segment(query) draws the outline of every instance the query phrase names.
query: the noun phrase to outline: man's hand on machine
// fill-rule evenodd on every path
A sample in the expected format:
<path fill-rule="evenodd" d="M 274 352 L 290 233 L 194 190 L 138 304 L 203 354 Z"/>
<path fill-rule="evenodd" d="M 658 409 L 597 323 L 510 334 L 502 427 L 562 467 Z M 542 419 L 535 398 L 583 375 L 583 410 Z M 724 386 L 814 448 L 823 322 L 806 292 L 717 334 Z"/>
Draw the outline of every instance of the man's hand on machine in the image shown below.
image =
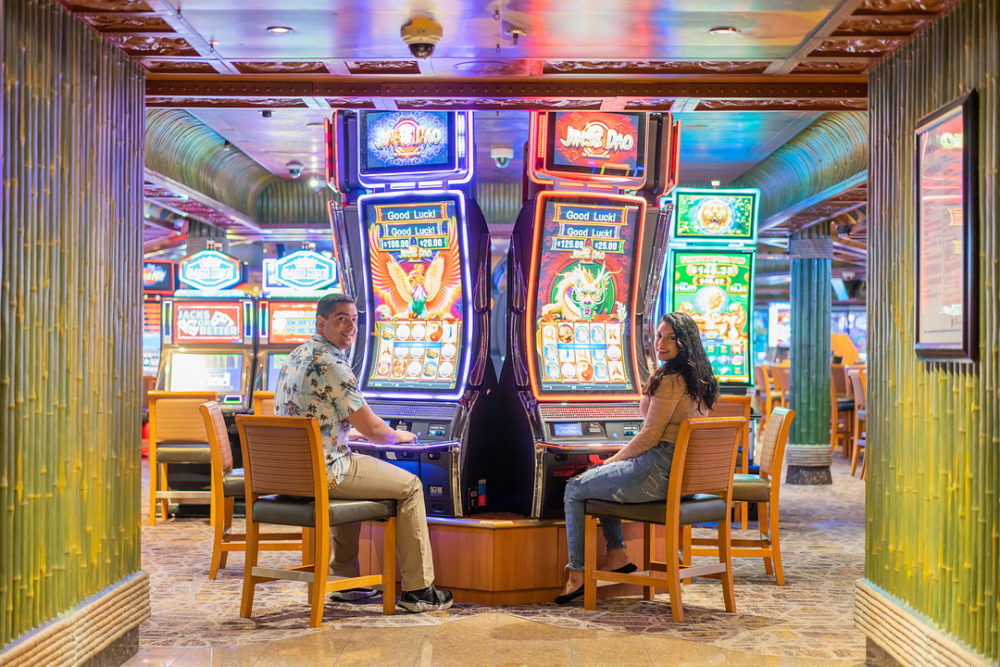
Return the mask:
<path fill-rule="evenodd" d="M 349 441 L 361 441 L 366 440 L 365 436 L 359 431 L 355 428 L 351 427 L 349 431 L 349 435 L 348 437 Z"/>
<path fill-rule="evenodd" d="M 396 444 L 405 444 L 417 442 L 417 435 L 411 432 L 403 430 L 396 429 L 392 432 L 396 439 Z"/>

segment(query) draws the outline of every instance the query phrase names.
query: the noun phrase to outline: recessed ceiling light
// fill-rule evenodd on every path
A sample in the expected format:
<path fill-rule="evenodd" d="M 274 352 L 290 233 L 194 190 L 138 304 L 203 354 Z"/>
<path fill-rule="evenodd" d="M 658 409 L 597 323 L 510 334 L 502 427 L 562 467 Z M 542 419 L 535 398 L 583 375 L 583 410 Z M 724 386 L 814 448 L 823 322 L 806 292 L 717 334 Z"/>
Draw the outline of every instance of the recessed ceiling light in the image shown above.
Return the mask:
<path fill-rule="evenodd" d="M 708 30 L 709 34 L 718 35 L 728 35 L 739 34 L 741 31 L 737 28 L 733 26 L 717 26 Z"/>
<path fill-rule="evenodd" d="M 269 32 L 279 34 L 283 34 L 292 32 L 293 28 L 286 26 L 279 26 L 269 26 L 265 29 Z"/>

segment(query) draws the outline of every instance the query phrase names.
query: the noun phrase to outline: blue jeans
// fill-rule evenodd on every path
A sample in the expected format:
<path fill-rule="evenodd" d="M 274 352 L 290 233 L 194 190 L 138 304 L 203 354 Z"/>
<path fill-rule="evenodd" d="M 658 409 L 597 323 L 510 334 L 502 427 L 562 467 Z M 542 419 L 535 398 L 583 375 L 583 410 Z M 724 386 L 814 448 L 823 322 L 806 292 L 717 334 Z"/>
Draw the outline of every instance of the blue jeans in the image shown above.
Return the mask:
<path fill-rule="evenodd" d="M 567 569 L 583 571 L 584 567 L 584 508 L 587 498 L 626 503 L 647 502 L 666 499 L 670 469 L 674 450 L 674 443 L 662 440 L 657 446 L 632 459 L 605 464 L 588 470 L 568 481 L 564 496 L 564 501 L 569 560 Z M 624 548 L 625 544 L 620 519 L 602 518 L 601 524 L 608 549 Z"/>

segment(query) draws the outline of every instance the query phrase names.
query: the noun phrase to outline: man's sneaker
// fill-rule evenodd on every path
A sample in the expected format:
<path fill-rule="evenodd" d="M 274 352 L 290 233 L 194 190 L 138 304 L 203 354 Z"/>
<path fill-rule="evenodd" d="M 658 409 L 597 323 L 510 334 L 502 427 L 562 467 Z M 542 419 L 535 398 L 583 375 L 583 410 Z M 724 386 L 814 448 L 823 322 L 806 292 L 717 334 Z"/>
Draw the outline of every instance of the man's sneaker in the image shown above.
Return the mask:
<path fill-rule="evenodd" d="M 438 590 L 432 585 L 427 588 L 413 591 L 404 591 L 397 604 L 410 612 L 417 613 L 432 610 L 442 610 L 450 608 L 453 602 L 453 595 L 448 591 Z"/>
<path fill-rule="evenodd" d="M 355 602 L 371 598 L 381 593 L 378 589 L 370 588 L 353 588 L 340 591 L 335 591 L 329 594 L 329 598 L 334 601 L 339 602 Z"/>

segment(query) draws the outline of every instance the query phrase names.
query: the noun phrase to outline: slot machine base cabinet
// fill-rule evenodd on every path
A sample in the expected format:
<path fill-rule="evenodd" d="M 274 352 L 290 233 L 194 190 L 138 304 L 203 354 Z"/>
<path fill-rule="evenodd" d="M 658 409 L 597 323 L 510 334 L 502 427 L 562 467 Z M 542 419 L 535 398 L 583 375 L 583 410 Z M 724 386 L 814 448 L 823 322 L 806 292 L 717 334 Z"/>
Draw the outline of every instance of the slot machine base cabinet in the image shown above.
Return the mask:
<path fill-rule="evenodd" d="M 435 586 L 451 591 L 457 602 L 498 606 L 552 602 L 564 584 L 567 555 L 564 521 L 527 519 L 521 516 L 489 512 L 472 518 L 428 517 L 435 571 Z M 359 555 L 362 574 L 381 572 L 383 524 L 367 522 L 362 526 Z M 634 562 L 642 562 L 642 524 L 626 522 L 623 526 L 629 558 Z M 641 587 L 617 584 L 598 588 L 598 597 L 606 597 L 641 594 Z M 599 561 L 603 559 L 604 540 L 598 539 Z M 655 533 L 659 546 L 662 552 L 662 534 Z"/>
<path fill-rule="evenodd" d="M 417 448 L 406 446 L 393 447 L 391 446 L 352 442 L 350 446 L 352 451 L 384 460 L 412 473 L 420 479 L 423 487 L 426 513 L 428 517 L 461 515 L 461 499 L 457 487 L 457 475 L 459 452 L 458 443 L 436 443 L 432 446 Z"/>
<path fill-rule="evenodd" d="M 562 519 L 564 515 L 564 493 L 567 482 L 570 478 L 614 454 L 622 446 L 618 444 L 602 447 L 569 447 L 541 442 L 536 442 L 535 447 L 535 470 L 536 474 L 532 500 L 532 516 L 542 519 Z"/>

